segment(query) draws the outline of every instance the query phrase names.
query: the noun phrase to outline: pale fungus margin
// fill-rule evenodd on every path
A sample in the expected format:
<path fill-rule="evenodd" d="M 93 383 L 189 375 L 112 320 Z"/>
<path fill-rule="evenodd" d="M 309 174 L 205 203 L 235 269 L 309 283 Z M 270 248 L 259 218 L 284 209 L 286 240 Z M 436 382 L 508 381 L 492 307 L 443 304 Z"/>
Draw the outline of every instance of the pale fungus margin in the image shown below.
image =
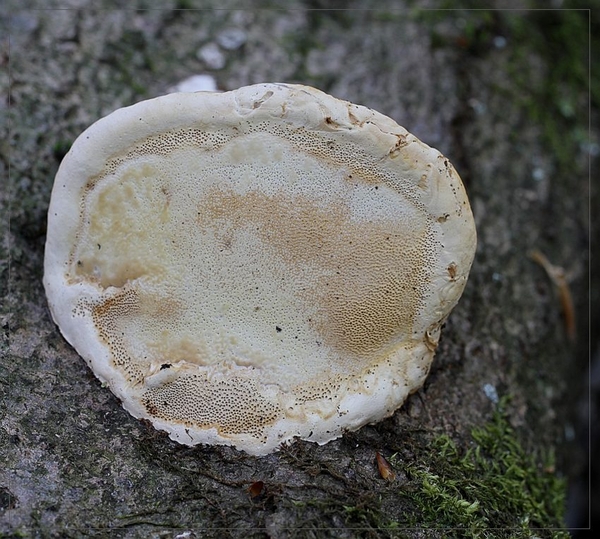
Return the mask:
<path fill-rule="evenodd" d="M 439 339 L 440 328 L 463 292 L 474 256 L 476 235 L 470 206 L 461 179 L 447 159 L 382 114 L 301 85 L 261 84 L 223 93 L 175 93 L 118 110 L 92 125 L 74 143 L 57 172 L 49 208 L 44 283 L 52 315 L 63 335 L 134 417 L 148 419 L 180 444 L 226 444 L 256 455 L 266 454 L 296 438 L 322 443 L 392 414 L 425 380 Z"/>

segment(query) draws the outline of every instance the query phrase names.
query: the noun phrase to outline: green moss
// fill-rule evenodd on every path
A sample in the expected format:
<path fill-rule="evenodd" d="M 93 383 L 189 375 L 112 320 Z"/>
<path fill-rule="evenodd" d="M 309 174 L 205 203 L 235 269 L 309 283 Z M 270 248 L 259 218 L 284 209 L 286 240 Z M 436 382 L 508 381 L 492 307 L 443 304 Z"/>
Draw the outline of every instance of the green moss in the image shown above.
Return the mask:
<path fill-rule="evenodd" d="M 600 105 L 600 75 L 589 68 L 589 57 L 597 56 L 600 46 L 600 19 L 578 0 L 566 0 L 561 10 L 534 9 L 538 4 L 533 0 L 529 2 L 530 9 L 504 11 L 479 9 L 480 2 L 473 0 L 463 3 L 460 10 L 453 9 L 454 2 L 443 0 L 439 10 L 424 10 L 415 12 L 416 19 L 431 27 L 431 49 L 453 50 L 462 56 L 461 65 L 470 66 L 473 60 L 489 58 L 495 62 L 498 54 L 495 37 L 506 38 L 505 53 L 507 87 L 492 87 L 493 92 L 503 94 L 521 108 L 527 122 L 538 126 L 541 139 L 555 157 L 557 165 L 566 173 L 572 169 L 573 156 L 588 142 L 588 125 L 589 106 L 596 108 Z M 458 33 L 448 33 L 448 22 Z"/>
<path fill-rule="evenodd" d="M 506 415 L 507 399 L 501 400 L 489 423 L 472 430 L 469 439 L 459 444 L 446 435 L 437 436 L 431 443 L 411 437 L 410 447 L 401 457 L 398 453 L 389 459 L 397 474 L 396 480 L 381 488 L 378 496 L 364 496 L 360 502 L 356 492 L 347 496 L 319 502 L 318 512 L 322 517 L 324 512 L 341 517 L 346 528 L 365 533 L 372 537 L 401 538 L 414 536 L 414 530 L 420 530 L 421 537 L 502 538 L 569 538 L 568 533 L 563 529 L 566 498 L 566 481 L 555 473 L 553 452 L 549 451 L 543 454 L 528 452 L 509 423 Z M 307 510 L 303 522 L 310 521 L 309 507 L 314 507 L 314 501 L 296 502 Z"/>
<path fill-rule="evenodd" d="M 596 73 L 589 73 L 589 50 L 598 51 L 600 41 L 592 30 L 598 26 L 598 21 L 590 20 L 590 12 L 583 10 L 566 9 L 557 11 L 531 11 L 522 16 L 505 17 L 503 21 L 506 32 L 515 45 L 512 49 L 511 67 L 509 75 L 519 92 L 520 103 L 531 121 L 539 125 L 542 138 L 555 156 L 559 165 L 565 170 L 571 170 L 573 158 L 579 147 L 587 142 L 587 122 L 589 104 L 597 107 L 600 102 L 600 82 Z M 547 67 L 541 80 L 532 86 L 529 73 L 532 64 L 528 61 L 533 51 Z M 565 8 L 573 6 L 577 2 L 568 2 Z"/>
<path fill-rule="evenodd" d="M 506 401 L 502 401 L 490 422 L 485 427 L 473 429 L 470 447 L 464 452 L 446 435 L 439 436 L 433 443 L 431 454 L 427 455 L 427 465 L 413 462 L 404 468 L 405 473 L 420 486 L 416 491 L 400 495 L 411 499 L 415 510 L 410 517 L 410 525 L 416 527 L 443 529 L 446 535 L 477 538 L 498 537 L 504 530 L 508 537 L 568 537 L 567 532 L 562 531 L 566 489 L 565 481 L 554 474 L 553 454 L 536 455 L 528 454 L 518 440 L 504 413 Z M 397 468 L 402 468 L 401 464 L 392 459 Z"/>

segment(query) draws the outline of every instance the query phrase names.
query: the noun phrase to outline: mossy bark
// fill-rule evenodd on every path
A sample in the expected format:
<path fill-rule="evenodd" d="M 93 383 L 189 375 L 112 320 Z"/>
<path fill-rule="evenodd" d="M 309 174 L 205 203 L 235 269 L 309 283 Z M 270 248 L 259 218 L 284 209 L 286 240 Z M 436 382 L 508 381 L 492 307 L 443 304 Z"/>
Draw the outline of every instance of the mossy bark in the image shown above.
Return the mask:
<path fill-rule="evenodd" d="M 0 7 L 0 130 L 0 229 L 0 281 L 2 336 L 0 347 L 0 535 L 47 537 L 191 537 L 301 537 L 527 536 L 538 526 L 560 527 L 563 517 L 555 498 L 544 520 L 502 532 L 507 514 L 485 514 L 484 502 L 456 506 L 477 516 L 479 525 L 462 527 L 455 516 L 445 521 L 432 496 L 434 519 L 419 512 L 428 476 L 447 477 L 439 463 L 440 440 L 452 440 L 457 464 L 474 443 L 471 431 L 494 422 L 495 396 L 511 396 L 504 411 L 514 436 L 549 490 L 530 496 L 564 496 L 556 477 L 578 469 L 566 465 L 566 450 L 578 461 L 583 454 L 567 444 L 577 397 L 583 392 L 588 351 L 588 163 L 598 146 L 587 139 L 588 112 L 597 117 L 598 96 L 595 85 L 588 111 L 588 12 L 480 11 L 423 9 L 448 7 L 442 2 L 330 2 L 293 0 L 282 5 L 254 2 L 255 9 L 198 10 L 200 0 L 166 0 L 159 9 L 150 1 L 134 0 L 123 10 L 108 0 L 28 1 L 7 0 Z M 71 142 L 91 122 L 117 108 L 160 94 L 186 76 L 211 72 L 222 90 L 265 81 L 302 82 L 389 115 L 427 143 L 439 149 L 455 164 L 469 192 L 478 228 L 479 247 L 465 295 L 449 319 L 428 381 L 393 417 L 321 447 L 302 442 L 260 459 L 223 447 L 182 447 L 128 415 L 63 339 L 49 316 L 42 285 L 45 219 L 54 173 Z M 574 301 L 577 329 L 574 341 L 568 338 L 559 293 L 543 269 L 527 255 L 536 248 L 564 269 Z M 206 43 L 215 43 L 225 67 L 212 70 L 196 53 Z M 391 459 L 397 480 L 383 480 L 376 466 L 376 451 Z M 222 34 L 234 28 L 241 43 L 230 49 Z M 554 451 L 558 458 L 552 467 L 547 457 Z M 536 536 L 552 536 L 552 531 L 536 530 Z M 514 1 L 514 7 L 541 7 Z"/>

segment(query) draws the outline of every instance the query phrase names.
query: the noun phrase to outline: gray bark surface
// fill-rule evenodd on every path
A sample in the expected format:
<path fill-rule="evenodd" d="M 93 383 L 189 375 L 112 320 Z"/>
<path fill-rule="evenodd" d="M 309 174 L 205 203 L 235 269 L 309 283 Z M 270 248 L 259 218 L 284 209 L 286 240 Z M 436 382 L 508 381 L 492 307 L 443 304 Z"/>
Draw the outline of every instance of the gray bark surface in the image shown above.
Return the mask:
<path fill-rule="evenodd" d="M 44 537 L 187 537 L 290 537 L 425 537 L 420 529 L 383 529 L 382 516 L 402 527 L 411 502 L 397 492 L 412 486 L 410 476 L 384 482 L 375 465 L 375 452 L 404 461 L 427 460 L 433 438 L 446 433 L 463 449 L 470 445 L 470 429 L 487 423 L 494 409 L 489 390 L 511 397 L 507 408 L 510 421 L 529 452 L 557 451 L 556 474 L 576 476 L 584 471 L 585 445 L 578 444 L 578 407 L 585 390 L 588 353 L 589 222 L 590 166 L 596 167 L 597 129 L 588 141 L 587 40 L 568 36 L 562 44 L 556 28 L 587 28 L 587 12 L 565 12 L 437 10 L 443 2 L 403 2 L 294 0 L 257 9 L 197 10 L 199 0 L 165 0 L 157 10 L 151 1 L 135 0 L 118 10 L 110 0 L 7 1 L 0 6 L 0 299 L 0 535 Z M 128 415 L 62 337 L 50 318 L 42 284 L 46 213 L 54 175 L 69 145 L 89 124 L 119 107 L 162 94 L 185 77 L 202 73 L 213 74 L 221 90 L 270 81 L 304 83 L 386 114 L 449 158 L 464 179 L 477 223 L 479 242 L 475 262 L 464 296 L 446 324 L 428 381 L 393 417 L 322 446 L 302 441 L 261 459 L 224 447 L 183 447 Z M 558 291 L 542 268 L 527 255 L 534 248 L 565 269 L 575 306 L 577 331 L 574 341 L 568 339 Z M 196 54 L 207 43 L 218 52 L 213 68 Z M 225 32 L 235 30 L 242 43 L 235 49 L 223 47 Z M 264 481 L 265 492 L 255 500 L 247 490 L 254 481 Z M 569 514 L 576 524 L 585 500 L 580 498 Z M 592 118 L 597 119 L 597 96 L 592 98 Z M 514 1 L 513 8 L 535 6 Z"/>

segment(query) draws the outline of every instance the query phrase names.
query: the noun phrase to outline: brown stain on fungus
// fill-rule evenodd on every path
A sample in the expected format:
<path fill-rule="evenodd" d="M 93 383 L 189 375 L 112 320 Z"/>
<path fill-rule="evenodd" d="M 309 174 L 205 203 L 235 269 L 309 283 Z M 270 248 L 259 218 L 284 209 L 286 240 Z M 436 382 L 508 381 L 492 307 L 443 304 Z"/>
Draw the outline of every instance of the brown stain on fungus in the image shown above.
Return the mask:
<path fill-rule="evenodd" d="M 405 338 L 411 333 L 413 321 L 421 305 L 422 292 L 429 282 L 421 269 L 430 265 L 427 229 L 417 231 L 389 219 L 369 223 L 353 221 L 347 206 L 343 201 L 325 208 L 308 198 L 297 197 L 292 200 L 281 195 L 269 196 L 255 190 L 241 195 L 229 190 L 213 189 L 198 206 L 198 225 L 235 236 L 243 227 L 255 231 L 265 249 L 292 269 L 315 267 L 314 274 L 322 275 L 313 281 L 308 280 L 305 292 L 299 292 L 300 299 L 319 305 L 317 315 L 311 323 L 324 340 L 324 344 L 344 354 L 369 355 L 376 353 L 393 340 Z"/>
<path fill-rule="evenodd" d="M 451 281 L 453 281 L 456 279 L 457 271 L 457 265 L 453 262 L 448 265 L 447 271 Z"/>
<path fill-rule="evenodd" d="M 120 370 L 134 383 L 139 383 L 144 377 L 143 371 L 135 360 L 128 348 L 125 336 L 122 330 L 122 320 L 137 316 L 139 312 L 139 298 L 137 292 L 130 288 L 124 288 L 115 294 L 95 302 L 90 305 L 85 305 L 81 301 L 77 307 L 84 310 L 91 310 L 92 319 L 100 337 L 107 345 L 110 351 L 112 362 Z"/>
<path fill-rule="evenodd" d="M 409 144 L 406 134 L 395 134 L 397 139 L 395 144 L 389 152 L 389 158 L 394 159 L 401 155 L 403 151 L 403 148 Z"/>

